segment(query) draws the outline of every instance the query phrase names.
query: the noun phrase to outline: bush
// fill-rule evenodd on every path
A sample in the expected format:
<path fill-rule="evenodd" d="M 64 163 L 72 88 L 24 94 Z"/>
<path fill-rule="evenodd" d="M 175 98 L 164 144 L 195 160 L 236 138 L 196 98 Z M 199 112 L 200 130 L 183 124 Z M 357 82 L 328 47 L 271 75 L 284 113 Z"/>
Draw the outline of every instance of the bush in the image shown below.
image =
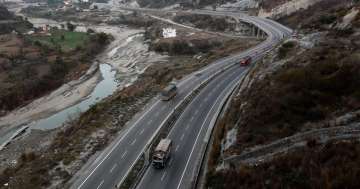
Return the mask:
<path fill-rule="evenodd" d="M 282 59 L 286 57 L 287 55 L 291 50 L 293 48 L 297 45 L 296 44 L 295 42 L 290 42 L 292 41 L 284 43 L 280 48 L 279 47 L 278 54 L 279 58 Z"/>
<path fill-rule="evenodd" d="M 72 32 L 76 29 L 76 25 L 72 24 L 71 22 L 67 22 L 66 25 L 67 25 L 67 29 Z"/>
<path fill-rule="evenodd" d="M 337 17 L 336 16 L 331 14 L 332 15 L 321 15 L 319 19 L 319 22 L 322 24 L 330 24 L 336 21 Z"/>
<path fill-rule="evenodd" d="M 359 188 L 360 184 L 358 180 L 360 173 L 360 169 L 356 168 L 360 166 L 359 156 L 360 156 L 360 143 L 356 141 L 346 142 L 328 142 L 325 147 L 317 146 L 319 147 L 305 148 L 283 156 L 266 163 L 252 167 L 241 167 L 237 169 L 231 169 L 215 172 L 209 172 L 207 179 L 207 187 L 215 189 L 260 188 L 289 188 L 300 189 L 307 188 L 311 189 L 322 188 Z"/>

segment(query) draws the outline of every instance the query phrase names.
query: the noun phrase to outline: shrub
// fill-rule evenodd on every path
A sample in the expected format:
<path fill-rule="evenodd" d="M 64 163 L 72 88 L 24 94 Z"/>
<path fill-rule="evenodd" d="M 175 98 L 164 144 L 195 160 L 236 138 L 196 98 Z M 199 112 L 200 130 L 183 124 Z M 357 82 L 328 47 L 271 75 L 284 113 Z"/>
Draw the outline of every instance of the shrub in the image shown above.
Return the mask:
<path fill-rule="evenodd" d="M 290 41 L 285 43 L 279 48 L 278 53 L 278 55 L 280 59 L 285 58 L 287 55 L 291 50 L 293 48 L 297 45 L 295 44 L 297 43 L 293 42 Z"/>
<path fill-rule="evenodd" d="M 331 15 L 321 15 L 319 19 L 319 22 L 322 24 L 329 24 L 333 23 L 337 19 L 335 15 L 329 14 Z"/>

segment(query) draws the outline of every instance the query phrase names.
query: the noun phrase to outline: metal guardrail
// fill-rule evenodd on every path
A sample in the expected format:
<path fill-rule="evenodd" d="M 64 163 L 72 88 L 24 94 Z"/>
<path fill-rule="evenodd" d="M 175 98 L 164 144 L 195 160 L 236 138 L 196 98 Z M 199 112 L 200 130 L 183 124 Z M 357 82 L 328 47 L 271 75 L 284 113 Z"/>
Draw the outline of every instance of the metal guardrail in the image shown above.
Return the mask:
<path fill-rule="evenodd" d="M 121 186 L 127 178 L 129 174 L 133 169 L 135 165 L 139 160 L 142 155 L 144 155 L 145 151 L 149 150 L 156 140 L 157 139 L 158 139 L 162 132 L 159 131 L 166 129 L 170 129 L 171 127 L 184 110 L 187 104 L 191 102 L 191 101 L 201 89 L 207 85 L 211 80 L 221 73 L 225 71 L 231 67 L 237 64 L 236 59 L 240 59 L 241 56 L 237 56 L 235 57 L 230 59 L 229 61 L 233 61 L 235 62 L 231 63 L 220 70 L 211 75 L 188 94 L 174 109 L 168 116 L 165 120 L 166 120 L 164 124 L 159 127 L 149 141 L 142 150 L 142 151 L 139 155 L 136 160 L 132 165 L 120 182 L 115 186 L 118 188 L 122 187 Z M 145 172 L 146 168 L 145 168 L 138 174 L 138 178 L 142 176 Z M 246 21 L 260 28 L 257 24 L 250 20 L 243 20 Z M 231 94 L 230 91 L 231 93 L 235 89 L 236 85 L 234 85 L 232 90 L 230 90 L 229 95 Z M 130 188 L 134 188 L 139 181 L 139 179 L 137 179 L 138 181 Z M 216 119 L 211 120 L 211 124 L 215 123 Z M 222 103 L 229 99 L 228 98 L 224 98 Z M 269 34 L 268 30 L 263 32 Z M 268 47 L 265 48 L 272 48 L 272 46 Z M 219 111 L 222 109 L 220 108 L 217 110 Z M 212 125 L 211 130 L 214 129 Z M 148 163 L 147 166 L 149 165 Z"/>
<path fill-rule="evenodd" d="M 185 109 L 187 104 L 189 104 L 192 100 L 198 93 L 203 88 L 211 81 L 217 76 L 227 70 L 233 66 L 237 65 L 237 61 L 226 66 L 220 70 L 215 72 L 211 75 L 204 81 L 198 85 L 178 104 L 165 120 L 166 120 L 164 124 L 159 127 L 149 141 L 145 146 L 140 155 L 139 155 L 126 174 L 126 175 L 116 186 L 116 188 L 120 188 L 121 186 L 127 178 L 129 174 L 132 170 L 134 167 L 136 163 L 140 158 L 154 143 L 159 137 L 162 133 L 161 130 L 167 129 L 171 129 L 171 128 L 176 121 L 177 119 Z M 137 185 L 130 187 L 132 188 L 136 186 Z M 143 175 L 137 175 L 140 177 Z M 134 183 L 137 184 L 139 183 Z"/>

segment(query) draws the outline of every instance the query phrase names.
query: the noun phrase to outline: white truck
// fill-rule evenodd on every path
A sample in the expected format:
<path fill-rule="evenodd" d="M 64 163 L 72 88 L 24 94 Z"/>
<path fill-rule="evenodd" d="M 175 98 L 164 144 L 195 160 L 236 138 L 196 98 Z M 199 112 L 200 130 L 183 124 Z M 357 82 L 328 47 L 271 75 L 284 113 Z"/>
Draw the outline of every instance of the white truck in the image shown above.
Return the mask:
<path fill-rule="evenodd" d="M 161 93 L 161 100 L 164 101 L 168 101 L 172 99 L 172 98 L 176 96 L 177 92 L 177 87 L 175 83 L 169 83 L 171 84 L 164 89 L 163 90 Z"/>
<path fill-rule="evenodd" d="M 155 168 L 160 169 L 165 168 L 167 160 L 170 158 L 172 145 L 172 141 L 169 139 L 162 139 L 156 147 L 152 157 L 152 164 Z"/>

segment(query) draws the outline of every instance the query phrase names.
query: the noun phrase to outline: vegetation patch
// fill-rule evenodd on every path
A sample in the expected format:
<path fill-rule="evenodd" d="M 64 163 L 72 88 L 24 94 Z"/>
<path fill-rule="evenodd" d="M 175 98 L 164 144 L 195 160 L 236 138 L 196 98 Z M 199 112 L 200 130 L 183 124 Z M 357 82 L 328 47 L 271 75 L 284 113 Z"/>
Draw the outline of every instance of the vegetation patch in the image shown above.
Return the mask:
<path fill-rule="evenodd" d="M 222 171 L 209 173 L 207 186 L 213 189 L 262 188 L 282 188 L 305 189 L 329 188 L 333 189 L 338 188 L 360 188 L 358 180 L 360 173 L 360 169 L 356 168 L 360 166 L 360 143 L 357 141 L 342 141 L 338 142 L 329 142 L 323 146 L 317 145 L 309 145 L 305 148 L 290 154 L 285 155 L 255 167 L 243 166 L 237 169 L 233 168 Z"/>
<path fill-rule="evenodd" d="M 212 31 L 222 31 L 220 32 L 229 31 L 234 31 L 236 26 L 236 20 L 230 17 L 219 17 L 208 15 L 201 15 L 194 14 L 190 15 L 177 15 L 172 19 L 176 22 L 195 26 L 193 27 Z"/>
<path fill-rule="evenodd" d="M 245 91 L 241 99 L 236 99 L 233 104 L 233 108 L 228 115 L 228 125 L 235 125 L 239 119 L 238 140 L 234 148 L 240 152 L 244 149 L 251 146 L 259 144 L 263 144 L 273 140 L 289 136 L 301 130 L 304 123 L 309 122 L 315 122 L 326 119 L 330 119 L 331 117 L 355 110 L 360 107 L 360 100 L 357 95 L 359 90 L 357 86 L 360 86 L 360 66 L 358 56 L 354 57 L 352 52 L 341 50 L 343 48 L 341 42 L 337 41 L 335 45 L 318 47 L 310 51 L 304 53 L 288 63 L 286 67 L 278 71 L 273 77 L 259 81 L 255 81 L 251 88 Z M 246 101 L 246 105 L 241 105 Z"/>
<path fill-rule="evenodd" d="M 68 28 L 72 28 L 71 31 L 61 29 L 48 27 L 48 30 L 42 31 L 36 30 L 35 34 L 28 35 L 9 33 L 0 35 L 0 90 L 2 91 L 0 95 L 0 113 L 1 115 L 18 107 L 27 104 L 36 98 L 40 97 L 62 85 L 64 83 L 78 78 L 85 73 L 92 63 L 92 59 L 96 54 L 100 53 L 111 40 L 111 36 L 104 33 L 89 33 L 73 32 L 74 27 L 69 27 L 72 24 L 68 24 Z"/>
<path fill-rule="evenodd" d="M 67 52 L 72 50 L 83 48 L 88 43 L 90 38 L 88 34 L 83 32 L 78 32 L 63 30 L 53 30 L 50 32 L 50 36 L 48 35 L 29 36 L 29 39 L 33 42 L 39 45 L 45 45 L 55 49 L 55 48 L 59 48 L 63 51 Z"/>

